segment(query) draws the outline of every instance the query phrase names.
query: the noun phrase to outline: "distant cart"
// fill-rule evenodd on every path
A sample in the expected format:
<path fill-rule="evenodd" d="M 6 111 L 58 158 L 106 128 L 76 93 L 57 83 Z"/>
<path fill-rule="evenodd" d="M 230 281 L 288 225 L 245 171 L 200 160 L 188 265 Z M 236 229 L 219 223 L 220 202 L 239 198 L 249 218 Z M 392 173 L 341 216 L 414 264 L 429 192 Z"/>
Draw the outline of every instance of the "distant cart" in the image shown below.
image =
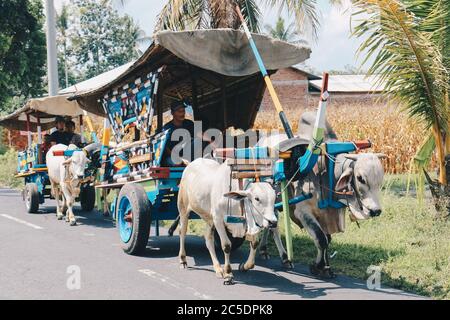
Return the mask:
<path fill-rule="evenodd" d="M 60 116 L 72 118 L 79 121 L 81 128 L 83 128 L 83 117 L 84 111 L 80 109 L 77 103 L 68 101 L 66 96 L 56 96 L 29 100 L 24 107 L 9 115 L 0 119 L 0 125 L 13 130 L 27 131 L 28 140 L 27 149 L 18 152 L 17 172 L 15 178 L 24 179 L 25 185 L 22 193 L 26 208 L 28 213 L 38 213 L 40 205 L 44 203 L 45 199 L 52 198 L 47 167 L 45 160 L 47 151 L 43 139 L 42 132 L 50 129 L 54 127 L 55 117 Z M 94 178 L 96 173 L 96 169 L 93 165 L 86 169 L 86 177 L 91 177 L 81 187 L 79 200 L 84 211 L 92 211 L 95 205 L 95 199 Z M 37 141 L 33 142 L 32 134 L 37 132 Z"/>

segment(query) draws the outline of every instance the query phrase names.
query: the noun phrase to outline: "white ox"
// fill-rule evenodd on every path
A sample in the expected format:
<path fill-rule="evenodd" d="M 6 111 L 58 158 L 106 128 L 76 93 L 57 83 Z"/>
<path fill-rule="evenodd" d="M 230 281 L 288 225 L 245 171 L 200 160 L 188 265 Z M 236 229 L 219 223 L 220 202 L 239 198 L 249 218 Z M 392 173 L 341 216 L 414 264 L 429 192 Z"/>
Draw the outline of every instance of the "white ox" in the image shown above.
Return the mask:
<path fill-rule="evenodd" d="M 230 262 L 231 243 L 226 231 L 236 238 L 245 238 L 250 241 L 250 253 L 247 261 L 238 268 L 243 272 L 254 268 L 256 251 L 258 244 L 257 236 L 262 228 L 275 227 L 277 222 L 274 212 L 275 192 L 270 184 L 262 182 L 251 183 L 245 191 L 238 191 L 238 181 L 231 179 L 230 167 L 226 163 L 220 164 L 213 160 L 201 158 L 189 164 L 184 171 L 180 184 L 178 199 L 178 206 L 180 217 L 180 246 L 179 257 L 181 266 L 186 267 L 185 237 L 187 230 L 188 219 L 191 211 L 197 213 L 206 223 L 205 238 L 207 247 L 210 253 L 216 275 L 224 278 L 228 283 L 232 282 L 233 277 Z M 214 228 L 216 229 L 221 241 L 221 245 L 225 258 L 223 270 L 216 256 L 214 241 Z M 241 210 L 240 200 L 246 205 L 245 216 L 245 225 L 241 223 L 225 223 L 224 219 L 226 215 L 240 216 Z"/>
<path fill-rule="evenodd" d="M 86 164 L 90 161 L 87 157 L 84 151 L 75 151 L 72 156 L 67 159 L 63 156 L 55 156 L 53 151 L 59 151 L 74 150 L 78 148 L 73 145 L 67 146 L 62 144 L 58 144 L 50 148 L 46 156 L 46 160 L 52 193 L 57 203 L 57 219 L 61 221 L 65 213 L 63 208 L 67 207 L 66 220 L 72 226 L 76 225 L 76 219 L 73 212 L 73 206 L 77 197 L 79 196 L 81 183 L 84 178 Z"/>

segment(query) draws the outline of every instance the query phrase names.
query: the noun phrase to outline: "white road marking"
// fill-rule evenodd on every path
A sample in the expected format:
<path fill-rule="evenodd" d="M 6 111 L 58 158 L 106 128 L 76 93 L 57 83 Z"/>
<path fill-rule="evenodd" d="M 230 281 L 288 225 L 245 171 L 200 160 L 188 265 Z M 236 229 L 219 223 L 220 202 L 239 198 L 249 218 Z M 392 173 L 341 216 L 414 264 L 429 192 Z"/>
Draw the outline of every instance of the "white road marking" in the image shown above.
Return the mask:
<path fill-rule="evenodd" d="M 14 217 L 6 214 L 1 214 L 2 217 L 6 218 L 19 223 L 35 229 L 38 230 L 42 230 L 43 228 L 34 224 L 28 222 Z"/>
<path fill-rule="evenodd" d="M 195 297 L 206 300 L 210 300 L 214 299 L 212 297 L 199 292 L 193 288 L 182 284 L 170 278 L 152 270 L 148 269 L 142 269 L 138 271 L 154 279 L 161 281 L 161 282 L 170 286 L 177 289 L 185 289 L 192 292 Z"/>

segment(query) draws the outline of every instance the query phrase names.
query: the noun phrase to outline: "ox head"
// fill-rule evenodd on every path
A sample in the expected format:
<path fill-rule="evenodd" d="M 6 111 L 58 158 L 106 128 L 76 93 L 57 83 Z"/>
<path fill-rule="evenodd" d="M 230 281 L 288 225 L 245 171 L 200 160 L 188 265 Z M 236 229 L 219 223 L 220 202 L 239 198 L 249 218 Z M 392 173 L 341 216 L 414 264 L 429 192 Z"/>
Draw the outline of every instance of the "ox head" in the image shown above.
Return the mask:
<path fill-rule="evenodd" d="M 256 182 L 251 184 L 247 190 L 234 191 L 224 194 L 225 197 L 237 200 L 246 200 L 246 209 L 247 235 L 252 236 L 258 234 L 262 228 L 272 228 L 277 226 L 277 218 L 274 211 L 276 196 L 275 192 L 271 184 L 263 182 Z"/>
<path fill-rule="evenodd" d="M 336 185 L 336 191 L 349 190 L 353 190 L 353 195 L 347 198 L 349 209 L 353 218 L 361 220 L 379 216 L 382 212 L 380 200 L 380 193 L 384 175 L 383 167 L 379 159 L 386 156 L 379 154 L 366 153 L 368 154 L 346 155 L 345 158 L 353 162 L 349 165 L 344 167 L 343 171 L 338 178 Z"/>
<path fill-rule="evenodd" d="M 90 161 L 87 157 L 85 152 L 83 151 L 75 151 L 72 156 L 63 162 L 63 167 L 64 165 L 68 169 L 73 180 L 75 180 L 80 181 L 84 179 L 86 166 L 90 163 Z"/>

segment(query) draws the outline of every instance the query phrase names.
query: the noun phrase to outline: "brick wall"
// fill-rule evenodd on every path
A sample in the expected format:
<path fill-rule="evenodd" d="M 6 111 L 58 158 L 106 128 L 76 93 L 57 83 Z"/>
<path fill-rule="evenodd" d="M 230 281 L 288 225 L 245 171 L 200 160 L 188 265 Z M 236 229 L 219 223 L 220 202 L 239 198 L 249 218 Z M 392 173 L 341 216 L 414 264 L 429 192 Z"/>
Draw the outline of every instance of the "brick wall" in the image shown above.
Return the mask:
<path fill-rule="evenodd" d="M 317 107 L 319 101 L 319 97 L 318 93 L 309 93 L 308 88 L 308 79 L 306 74 L 292 68 L 286 68 L 279 71 L 271 76 L 272 81 L 281 103 L 286 110 L 294 110 L 300 108 L 309 109 Z M 371 95 L 364 93 L 331 93 L 330 105 L 355 104 L 374 104 L 379 97 L 379 95 Z M 264 111 L 274 107 L 267 89 L 263 98 L 260 110 Z"/>

